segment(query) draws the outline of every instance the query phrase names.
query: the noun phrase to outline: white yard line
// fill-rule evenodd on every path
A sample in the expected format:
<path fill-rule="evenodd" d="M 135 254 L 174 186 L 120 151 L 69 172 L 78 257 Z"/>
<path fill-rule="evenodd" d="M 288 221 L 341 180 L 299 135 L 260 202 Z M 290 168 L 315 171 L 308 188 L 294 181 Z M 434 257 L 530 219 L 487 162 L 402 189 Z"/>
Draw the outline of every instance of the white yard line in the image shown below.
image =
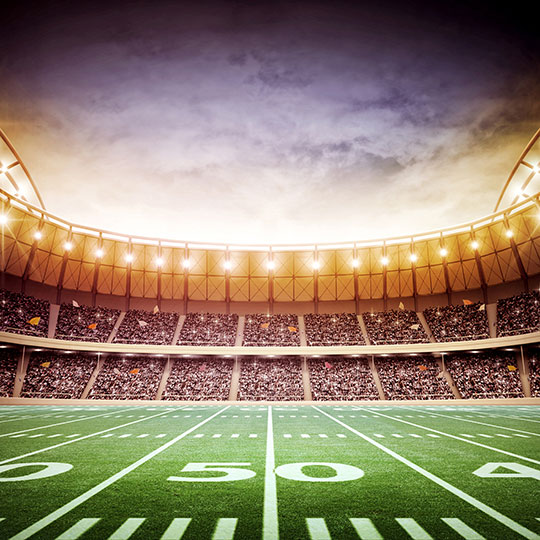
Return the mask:
<path fill-rule="evenodd" d="M 263 531 L 263 540 L 279 540 L 277 501 L 277 493 L 276 478 L 274 470 L 275 468 L 274 443 L 272 413 L 272 407 L 268 406 L 266 457 L 265 475 L 264 498 Z"/>
<path fill-rule="evenodd" d="M 10 422 L 19 420 L 20 421 L 28 419 L 40 418 L 46 416 L 48 416 L 52 413 L 48 412 L 39 415 L 18 417 L 7 420 L 0 420 L 0 423 Z"/>
<path fill-rule="evenodd" d="M 442 479 L 419 466 L 376 441 L 353 428 L 336 418 L 315 406 L 312 407 L 326 416 L 366 441 L 420 474 L 451 493 L 468 503 L 495 520 L 517 533 L 530 540 L 539 540 L 540 536 L 508 517 Z"/>
<path fill-rule="evenodd" d="M 459 421 L 463 421 L 477 424 L 495 428 L 500 429 L 516 432 L 518 432 L 526 434 L 540 437 L 540 433 L 536 433 L 522 430 L 514 428 L 510 428 L 494 424 L 487 423 L 463 418 L 458 418 L 438 413 L 433 413 L 434 415 L 455 420 L 459 422 Z"/>
<path fill-rule="evenodd" d="M 101 417 L 110 414 L 111 411 L 96 415 L 63 422 L 56 423 L 44 426 L 41 426 L 33 428 L 26 429 L 4 434 L 0 434 L 0 438 L 9 436 L 21 433 L 24 433 L 37 430 L 45 429 L 56 426 L 68 424 L 76 422 L 80 422 L 86 420 Z M 135 407 L 131 407 L 124 410 L 129 410 Z"/>
<path fill-rule="evenodd" d="M 30 526 L 11 538 L 11 540 L 22 540 L 30 537 L 42 530 L 55 521 L 68 513 L 125 476 L 191 433 L 217 416 L 230 406 L 226 406 L 207 418 L 161 446 L 120 471 L 84 493 Z"/>
<path fill-rule="evenodd" d="M 14 461 L 47 451 L 53 449 L 77 442 L 88 438 L 106 433 L 131 425 L 151 419 L 166 414 L 171 411 L 167 410 L 160 413 L 114 427 L 103 430 L 74 439 L 67 441 L 51 446 L 34 451 L 21 455 L 1 461 L 0 460 L 0 465 Z"/>
<path fill-rule="evenodd" d="M 391 416 L 380 413 L 373 412 L 371 413 L 385 418 L 410 425 L 422 429 L 432 432 L 432 433 L 441 435 L 490 450 L 496 452 L 529 462 L 540 465 L 540 461 L 500 449 L 493 447 L 468 439 L 444 432 L 440 431 Z M 434 437 L 436 435 L 430 435 Z"/>

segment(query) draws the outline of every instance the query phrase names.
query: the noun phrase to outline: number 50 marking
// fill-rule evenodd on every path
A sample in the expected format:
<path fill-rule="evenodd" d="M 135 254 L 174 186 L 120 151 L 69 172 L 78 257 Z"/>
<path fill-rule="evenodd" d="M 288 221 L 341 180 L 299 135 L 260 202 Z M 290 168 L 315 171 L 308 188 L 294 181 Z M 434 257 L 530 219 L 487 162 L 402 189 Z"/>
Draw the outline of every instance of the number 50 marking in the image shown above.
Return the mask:
<path fill-rule="evenodd" d="M 311 482 L 339 482 L 356 480 L 364 476 L 364 471 L 354 466 L 345 464 L 321 462 L 305 462 L 303 463 L 294 463 L 282 465 L 275 469 L 275 474 L 283 478 L 296 481 Z M 203 482 L 225 482 L 243 480 L 256 476 L 255 472 L 249 469 L 243 469 L 237 467 L 248 467 L 252 463 L 228 462 L 215 463 L 206 462 L 202 463 L 189 463 L 183 468 L 181 472 L 213 472 L 225 473 L 220 476 L 205 477 L 183 476 L 172 476 L 168 477 L 168 481 Z M 335 472 L 334 476 L 328 477 L 315 477 L 307 475 L 303 471 L 303 467 L 313 466 L 326 467 L 331 469 Z"/>

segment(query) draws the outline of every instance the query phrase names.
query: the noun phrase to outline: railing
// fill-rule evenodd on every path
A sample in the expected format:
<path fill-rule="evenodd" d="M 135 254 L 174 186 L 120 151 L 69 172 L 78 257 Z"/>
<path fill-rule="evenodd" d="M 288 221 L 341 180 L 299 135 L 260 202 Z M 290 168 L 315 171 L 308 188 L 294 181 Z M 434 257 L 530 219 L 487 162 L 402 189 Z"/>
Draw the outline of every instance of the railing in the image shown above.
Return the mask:
<path fill-rule="evenodd" d="M 41 399 L 45 398 L 50 399 L 76 399 L 76 397 L 71 393 L 42 392 L 22 392 L 20 397 L 29 398 L 37 398 Z"/>
<path fill-rule="evenodd" d="M 161 399 L 168 401 L 198 401 L 209 400 L 222 401 L 228 399 L 228 389 L 226 395 L 222 396 L 210 395 L 204 396 L 186 397 L 186 395 L 170 394 L 163 394 Z"/>
<path fill-rule="evenodd" d="M 523 392 L 491 392 L 483 393 L 475 392 L 467 399 L 485 399 L 508 398 L 519 398 L 524 397 Z"/>
<path fill-rule="evenodd" d="M 539 325 L 535 327 L 530 327 L 503 331 L 499 333 L 499 331 L 497 328 L 497 337 L 511 336 L 525 334 L 535 332 L 539 330 L 540 329 Z"/>

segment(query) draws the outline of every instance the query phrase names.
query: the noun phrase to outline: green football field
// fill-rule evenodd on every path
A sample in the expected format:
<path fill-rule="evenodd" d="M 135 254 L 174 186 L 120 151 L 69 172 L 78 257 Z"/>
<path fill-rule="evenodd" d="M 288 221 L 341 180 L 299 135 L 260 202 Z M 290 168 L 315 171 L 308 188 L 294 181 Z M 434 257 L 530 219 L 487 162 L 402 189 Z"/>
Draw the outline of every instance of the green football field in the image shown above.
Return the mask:
<path fill-rule="evenodd" d="M 540 538 L 540 411 L 538 407 L 482 406 L 278 406 L 123 406 L 59 406 L 1 406 L 0 410 L 0 538 L 118 539 L 315 539 L 482 539 Z"/>

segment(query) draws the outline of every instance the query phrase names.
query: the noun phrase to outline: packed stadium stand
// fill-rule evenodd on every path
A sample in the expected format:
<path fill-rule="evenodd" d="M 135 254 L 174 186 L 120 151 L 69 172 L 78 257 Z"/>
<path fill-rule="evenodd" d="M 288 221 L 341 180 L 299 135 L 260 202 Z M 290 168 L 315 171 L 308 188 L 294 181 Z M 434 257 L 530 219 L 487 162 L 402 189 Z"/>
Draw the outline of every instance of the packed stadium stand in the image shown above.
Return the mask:
<path fill-rule="evenodd" d="M 379 377 L 386 398 L 390 400 L 415 400 L 438 399 L 453 399 L 453 395 L 442 372 L 434 359 L 425 357 L 415 357 L 413 358 L 384 358 L 376 362 Z"/>
<path fill-rule="evenodd" d="M 34 352 L 31 356 L 24 381 L 21 397 L 42 398 L 54 398 L 75 399 L 80 398 L 97 364 L 97 355 L 65 354 L 53 352 Z"/>
<path fill-rule="evenodd" d="M 234 361 L 222 359 L 217 360 L 209 357 L 195 360 L 176 360 L 172 366 L 162 398 L 164 400 L 227 400 L 229 397 Z"/>
<path fill-rule="evenodd" d="M 390 310 L 385 312 L 379 312 L 363 313 L 362 315 L 368 334 L 371 344 L 376 345 L 391 344 L 414 343 L 423 343 L 430 342 L 417 315 L 414 311 L 406 310 Z"/>
<path fill-rule="evenodd" d="M 529 361 L 529 378 L 531 394 L 532 397 L 540 397 L 540 357 L 538 354 L 534 354 Z"/>
<path fill-rule="evenodd" d="M 0 289 L 0 301 L 2 309 L 0 311 L 0 331 L 46 337 L 48 332 L 50 305 L 48 301 L 38 299 L 31 296 Z"/>
<path fill-rule="evenodd" d="M 498 300 L 497 305 L 497 336 L 504 336 L 529 333 L 540 330 L 540 291 L 536 290 L 525 293 L 512 297 Z"/>
<path fill-rule="evenodd" d="M 178 322 L 178 314 L 167 312 L 152 312 L 141 310 L 129 310 L 126 314 L 120 326 L 114 339 L 115 343 L 127 343 L 159 345 L 171 345 Z"/>
<path fill-rule="evenodd" d="M 5 348 L 7 349 L 0 349 L 0 397 L 8 397 L 12 395 L 15 381 L 17 367 L 21 352 L 15 349 Z"/>
<path fill-rule="evenodd" d="M 178 341 L 178 345 L 194 345 L 233 346 L 235 343 L 238 325 L 238 314 L 190 313 L 188 313 L 183 324 Z"/>
<path fill-rule="evenodd" d="M 352 313 L 340 313 L 336 314 L 308 314 L 304 315 L 306 338 L 308 346 L 331 346 L 342 345 L 346 346 L 359 345 L 364 345 L 365 343 L 359 323 L 357 315 Z"/>
<path fill-rule="evenodd" d="M 304 399 L 304 394 L 300 359 L 275 359 L 270 361 L 266 359 L 253 358 L 242 360 L 238 397 L 239 400 L 283 400 L 298 401 Z"/>
<path fill-rule="evenodd" d="M 243 346 L 300 346 L 299 328 L 299 324 L 297 315 L 287 314 L 277 314 L 271 315 L 257 314 L 245 315 L 245 322 L 243 338 Z"/>
<path fill-rule="evenodd" d="M 379 400 L 379 394 L 370 368 L 366 359 L 347 359 L 339 357 L 331 357 L 326 360 L 320 359 L 313 359 L 308 361 L 312 397 L 314 401 L 337 400 Z"/>
<path fill-rule="evenodd" d="M 481 303 L 473 303 L 469 305 L 455 305 L 440 307 L 435 307 L 424 310 L 424 315 L 430 329 L 436 341 L 441 342 L 463 341 L 485 339 L 489 338 L 489 328 L 485 305 Z"/>
<path fill-rule="evenodd" d="M 524 397 L 515 358 L 512 354 L 493 351 L 479 354 L 454 354 L 446 359 L 446 368 L 450 373 L 463 399 L 493 398 L 503 398 Z"/>
<path fill-rule="evenodd" d="M 84 305 L 79 305 L 67 304 L 63 303 L 60 307 L 56 328 L 55 338 L 65 340 L 75 341 L 106 342 L 112 331 L 120 313 L 118 309 L 112 309 L 101 307 L 92 307 Z"/>
<path fill-rule="evenodd" d="M 151 400 L 155 399 L 164 368 L 164 360 L 158 358 L 138 357 L 122 358 L 109 356 L 105 361 L 88 397 L 92 399 L 140 399 Z"/>

